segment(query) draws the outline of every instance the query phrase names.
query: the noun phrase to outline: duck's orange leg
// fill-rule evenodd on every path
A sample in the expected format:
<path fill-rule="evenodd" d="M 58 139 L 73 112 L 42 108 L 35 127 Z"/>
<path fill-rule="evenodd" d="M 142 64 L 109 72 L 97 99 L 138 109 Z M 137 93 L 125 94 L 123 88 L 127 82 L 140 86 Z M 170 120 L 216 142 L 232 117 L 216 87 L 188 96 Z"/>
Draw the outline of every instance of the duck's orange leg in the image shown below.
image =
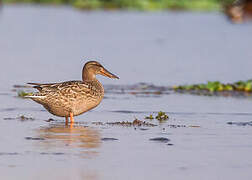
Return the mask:
<path fill-rule="evenodd" d="M 74 117 L 72 112 L 70 112 L 70 122 L 71 124 L 74 123 Z"/>
<path fill-rule="evenodd" d="M 68 116 L 66 116 L 65 119 L 65 125 L 68 125 Z"/>

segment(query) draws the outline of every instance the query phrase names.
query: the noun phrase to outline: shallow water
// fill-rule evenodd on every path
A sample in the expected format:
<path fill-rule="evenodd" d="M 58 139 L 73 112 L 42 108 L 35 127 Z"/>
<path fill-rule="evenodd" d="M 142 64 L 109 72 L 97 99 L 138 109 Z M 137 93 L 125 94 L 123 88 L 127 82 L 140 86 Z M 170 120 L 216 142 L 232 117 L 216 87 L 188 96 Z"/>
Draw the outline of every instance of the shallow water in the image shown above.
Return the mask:
<path fill-rule="evenodd" d="M 1 179 L 85 179 L 193 179 L 251 179 L 252 157 L 251 159 L 252 141 L 251 125 L 241 126 L 235 122 L 251 122 L 252 117 L 251 108 L 252 102 L 251 98 L 213 97 L 176 94 L 168 90 L 163 94 L 149 94 L 117 93 L 121 90 L 107 88 L 107 93 L 102 103 L 95 109 L 76 118 L 76 122 L 72 128 L 64 126 L 64 119 L 52 116 L 39 105 L 29 100 L 17 98 L 13 85 L 22 84 L 29 81 L 52 82 L 74 79 L 80 79 L 80 73 L 85 59 L 97 58 L 112 72 L 119 75 L 121 79 L 117 81 L 100 78 L 105 84 L 126 84 L 124 92 L 132 91 L 129 84 L 144 82 L 165 85 L 200 82 L 211 80 L 233 81 L 251 78 L 251 50 L 247 43 L 251 41 L 252 24 L 232 25 L 219 13 L 170 13 L 102 12 L 83 12 L 64 7 L 16 6 L 5 6 L 0 15 L 0 63 L 0 100 L 0 128 L 1 136 L 0 165 Z M 100 123 L 124 121 L 143 120 L 145 116 L 156 113 L 161 110 L 165 111 L 171 119 L 161 124 L 157 120 L 147 121 L 158 126 L 152 127 L 127 127 Z M 158 137 L 169 138 L 169 142 L 150 141 L 149 139 Z M 18 119 L 20 115 L 35 118 L 26 120 Z M 54 119 L 47 123 L 49 118 Z M 105 138 L 116 138 L 110 140 Z"/>

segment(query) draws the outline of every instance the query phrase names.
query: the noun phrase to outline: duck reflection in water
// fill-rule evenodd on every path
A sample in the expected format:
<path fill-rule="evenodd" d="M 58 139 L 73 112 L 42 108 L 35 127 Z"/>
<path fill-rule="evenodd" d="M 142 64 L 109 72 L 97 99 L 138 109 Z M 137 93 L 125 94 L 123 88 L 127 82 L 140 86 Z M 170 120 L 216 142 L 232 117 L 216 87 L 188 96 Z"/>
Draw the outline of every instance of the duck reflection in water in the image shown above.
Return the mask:
<path fill-rule="evenodd" d="M 67 146 L 72 149 L 76 149 L 79 151 L 87 153 L 95 154 L 95 149 L 100 147 L 101 143 L 101 137 L 99 132 L 97 129 L 81 125 L 77 125 L 73 124 L 69 125 L 70 126 L 60 123 L 56 123 L 58 124 L 52 124 L 48 127 L 43 127 L 38 130 L 39 136 L 39 137 L 44 139 L 45 140 L 41 142 L 44 147 L 53 149 L 56 148 L 64 147 L 65 150 Z"/>

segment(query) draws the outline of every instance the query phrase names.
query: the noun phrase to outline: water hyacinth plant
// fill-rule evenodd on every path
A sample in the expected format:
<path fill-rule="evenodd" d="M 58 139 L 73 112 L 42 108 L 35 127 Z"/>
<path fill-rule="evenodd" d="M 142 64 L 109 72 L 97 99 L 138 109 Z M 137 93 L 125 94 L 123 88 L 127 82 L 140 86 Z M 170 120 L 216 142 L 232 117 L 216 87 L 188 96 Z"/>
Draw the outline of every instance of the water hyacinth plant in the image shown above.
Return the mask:
<path fill-rule="evenodd" d="M 233 83 L 222 83 L 218 81 L 209 81 L 208 83 L 204 84 L 183 85 L 178 86 L 174 86 L 173 89 L 176 91 L 206 91 L 213 92 L 232 91 L 238 91 L 250 93 L 252 92 L 252 80 L 249 80 L 245 81 L 240 81 Z"/>

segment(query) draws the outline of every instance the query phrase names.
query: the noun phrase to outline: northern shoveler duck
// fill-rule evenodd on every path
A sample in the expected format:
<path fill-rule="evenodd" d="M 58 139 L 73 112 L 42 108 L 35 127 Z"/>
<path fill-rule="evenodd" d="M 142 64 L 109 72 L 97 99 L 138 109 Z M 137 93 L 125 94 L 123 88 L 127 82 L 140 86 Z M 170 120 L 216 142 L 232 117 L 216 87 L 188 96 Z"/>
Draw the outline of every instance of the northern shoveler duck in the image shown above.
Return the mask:
<path fill-rule="evenodd" d="M 96 75 L 99 74 L 110 78 L 114 78 L 119 79 L 117 76 L 111 73 L 102 66 L 99 62 L 95 61 L 88 61 L 84 66 L 82 72 L 82 81 L 70 81 L 58 83 L 43 84 L 37 83 L 28 83 L 38 90 L 40 92 L 32 93 L 32 95 L 25 96 L 26 98 L 30 98 L 36 102 L 44 106 L 47 111 L 54 115 L 66 118 L 66 123 L 67 125 L 69 116 L 72 124 L 74 121 L 74 117 L 90 110 L 98 106 L 103 98 L 104 94 L 104 89 L 101 83 L 96 79 Z"/>

